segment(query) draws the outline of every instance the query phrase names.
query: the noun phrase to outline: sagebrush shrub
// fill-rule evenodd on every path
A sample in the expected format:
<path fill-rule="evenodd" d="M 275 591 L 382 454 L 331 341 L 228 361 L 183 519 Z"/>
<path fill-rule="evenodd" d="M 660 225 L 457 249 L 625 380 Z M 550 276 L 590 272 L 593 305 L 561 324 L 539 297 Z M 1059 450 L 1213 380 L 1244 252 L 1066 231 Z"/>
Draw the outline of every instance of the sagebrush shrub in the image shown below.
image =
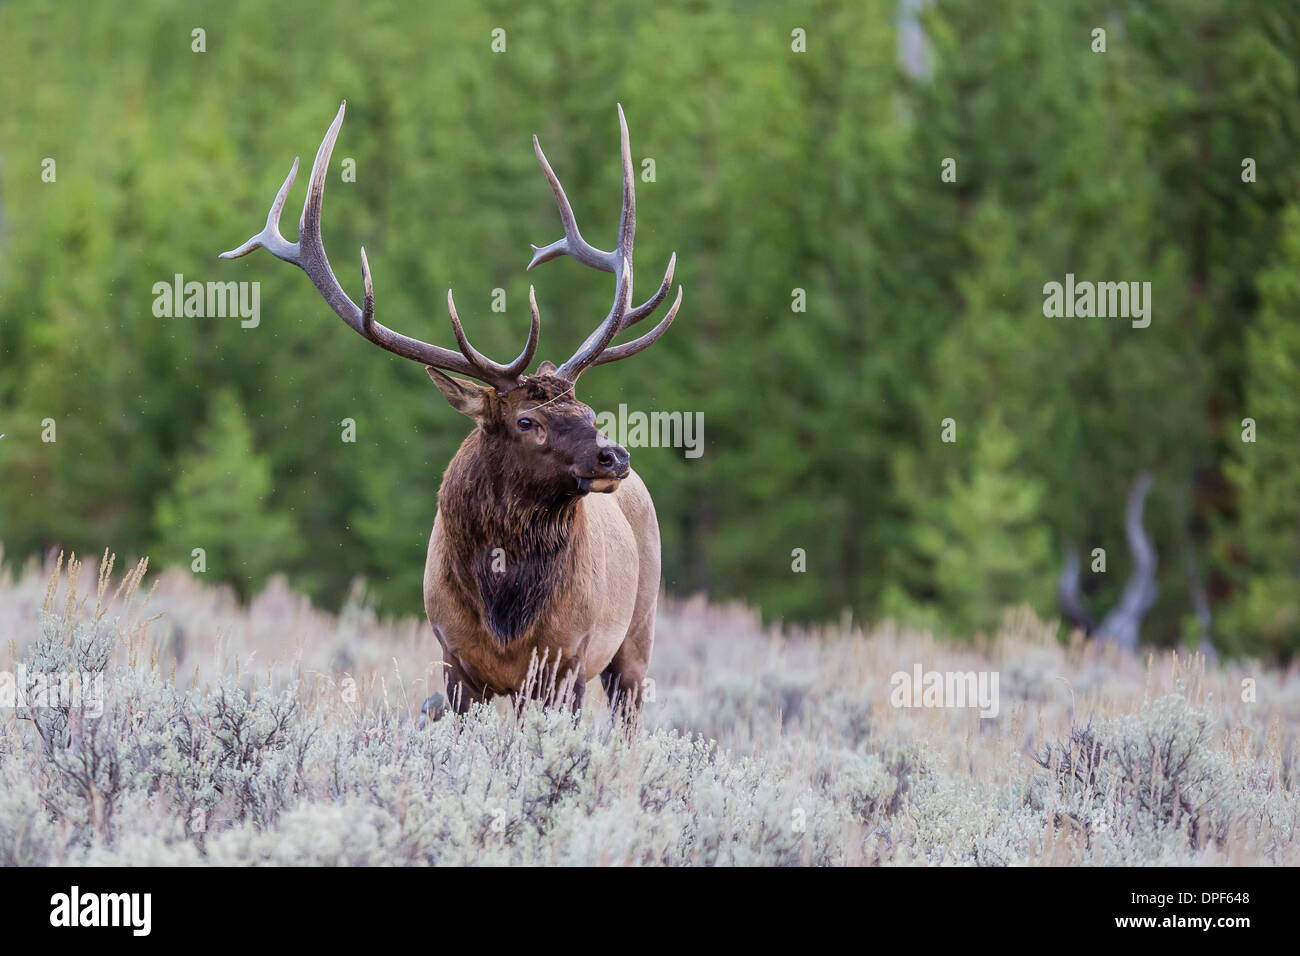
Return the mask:
<path fill-rule="evenodd" d="M 1299 862 L 1293 745 L 1300 716 L 1298 682 L 1284 674 L 1259 675 L 1270 709 L 1226 708 L 1182 688 L 1142 703 L 1151 675 L 1124 661 L 1056 644 L 1049 629 L 1020 622 L 981 656 L 911 633 L 780 635 L 735 612 L 667 606 L 660 627 L 653 694 L 634 733 L 613 722 L 596 695 L 578 720 L 562 709 L 487 705 L 415 730 L 419 701 L 438 684 L 431 639 L 420 625 L 382 621 L 355 602 L 343 619 L 321 614 L 277 584 L 246 609 L 183 578 L 168 578 L 157 596 L 170 618 L 151 626 L 100 587 L 96 601 L 57 600 L 26 575 L 0 609 L 17 628 L 13 660 L 33 671 L 86 670 L 103 676 L 103 714 L 93 718 L 71 705 L 0 712 L 0 864 L 446 865 L 491 864 L 753 865 Z M 956 709 L 904 712 L 888 704 L 890 673 L 919 659 L 962 671 L 1016 661 L 995 721 Z M 1064 673 L 1089 692 L 1088 719 L 1073 719 L 1074 702 L 1057 678 Z M 1223 696 L 1237 678 L 1205 674 Z"/>

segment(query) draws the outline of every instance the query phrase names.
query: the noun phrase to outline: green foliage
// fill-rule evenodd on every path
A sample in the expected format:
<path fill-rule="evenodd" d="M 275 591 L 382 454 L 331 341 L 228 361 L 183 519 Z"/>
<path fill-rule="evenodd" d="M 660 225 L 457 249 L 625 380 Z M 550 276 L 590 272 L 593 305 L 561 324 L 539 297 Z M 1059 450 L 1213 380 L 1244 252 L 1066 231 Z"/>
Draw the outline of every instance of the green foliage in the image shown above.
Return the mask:
<path fill-rule="evenodd" d="M 1254 420 L 1254 441 L 1246 441 L 1244 422 L 1231 423 L 1227 440 L 1235 450 L 1227 475 L 1240 490 L 1240 523 L 1224 532 L 1220 546 L 1245 558 L 1236 569 L 1239 588 L 1225 610 L 1222 631 L 1232 649 L 1266 656 L 1294 651 L 1300 643 L 1300 418 L 1296 412 L 1296 397 L 1300 387 L 1300 254 L 1300 205 L 1287 210 L 1275 260 L 1258 278 L 1261 301 L 1258 322 L 1246 336 L 1247 379 L 1245 408 Z"/>
<path fill-rule="evenodd" d="M 157 543 L 152 552 L 166 565 L 190 563 L 193 549 L 203 549 L 206 568 L 217 578 L 235 581 L 245 595 L 261 587 L 268 575 L 293 560 L 301 546 L 291 516 L 273 508 L 270 503 L 273 481 L 268 457 L 253 452 L 251 430 L 237 396 L 229 389 L 217 392 L 208 423 L 200 431 L 195 449 L 182 455 L 175 486 L 158 499 L 155 516 Z"/>
<path fill-rule="evenodd" d="M 366 243 L 382 321 L 401 331 L 450 346 L 441 302 L 452 285 L 475 345 L 493 356 L 514 355 L 527 324 L 527 284 L 535 282 L 544 320 L 540 358 L 564 358 L 608 309 L 609 277 L 560 259 L 525 275 L 528 245 L 558 238 L 561 226 L 528 140 L 539 133 L 590 241 L 608 246 L 616 228 L 619 182 L 614 102 L 627 109 L 635 161 L 655 160 L 655 180 L 638 182 L 637 290 L 647 296 L 674 250 L 686 300 L 674 329 L 644 356 L 585 375 L 579 395 L 596 408 L 702 412 L 706 426 L 703 458 L 652 448 L 631 450 L 660 513 L 667 589 L 753 601 L 771 618 L 870 620 L 903 608 L 986 624 L 998 599 L 1054 611 L 1040 556 L 1066 539 L 1110 553 L 1112 570 L 1084 582 L 1097 617 L 1124 589 L 1123 500 L 1137 472 L 1156 476 L 1145 519 L 1160 556 L 1160 600 L 1142 631 L 1152 643 L 1178 642 L 1193 599 L 1184 568 L 1201 566 L 1226 647 L 1287 655 L 1300 648 L 1294 539 L 1288 540 L 1294 381 L 1285 269 L 1274 249 L 1300 183 L 1300 8 L 1228 3 L 937 0 L 921 13 L 927 69 L 918 75 L 900 63 L 900 5 L 892 0 L 630 3 L 449 4 L 286 7 L 247 1 L 78 8 L 27 1 L 0 7 L 0 434 L 0 539 L 12 557 L 56 547 L 96 553 L 106 546 L 185 567 L 192 544 L 156 535 L 159 514 L 218 390 L 233 386 L 245 408 L 250 460 L 264 459 L 277 511 L 275 563 L 217 569 L 245 583 L 275 567 L 330 607 L 362 576 L 387 612 L 419 613 L 422 564 L 441 472 L 470 426 L 444 405 L 419 368 L 373 349 L 341 325 L 300 273 L 262 253 L 234 263 L 214 259 L 256 230 L 294 155 L 309 160 L 341 98 L 350 104 L 327 187 L 324 234 L 340 282 L 359 299 L 356 248 Z M 937 562 L 927 528 L 973 541 L 953 517 L 997 471 L 976 465 L 977 444 L 934 441 L 943 417 L 974 438 L 997 416 L 1015 441 L 1005 480 L 1038 496 L 1033 514 L 1000 516 L 991 568 L 974 573 L 978 552 L 962 546 L 961 569 Z M 1152 324 L 1043 316 L 1043 286 L 1070 273 L 1082 280 L 1151 282 Z M 187 280 L 260 282 L 261 323 L 154 316 L 152 286 L 180 274 Z M 1261 421 L 1261 443 L 1243 449 L 1233 434 L 1243 416 Z M 292 236 L 305 170 L 283 216 Z M 1107 52 L 1090 51 L 1094 27 L 1108 30 Z M 806 549 L 807 573 L 791 573 L 792 549 Z M 999 586 L 960 604 L 985 574 Z M 343 418 L 356 421 L 356 442 L 338 440 Z M 790 49 L 794 27 L 807 31 L 807 53 Z M 493 53 L 491 30 L 506 30 L 507 52 Z M 43 159 L 57 161 L 57 182 L 41 181 Z M 208 49 L 193 53 L 191 31 L 202 26 Z M 506 291 L 506 312 L 490 311 L 496 288 Z M 45 420 L 57 423 L 58 441 L 41 441 Z"/>
<path fill-rule="evenodd" d="M 900 476 L 915 516 L 909 527 L 913 552 L 918 558 L 917 580 L 935 583 L 931 599 L 943 621 L 962 633 L 978 630 L 992 632 L 1006 607 L 1021 602 L 1044 607 L 1051 600 L 1053 551 L 1042 511 L 1046 483 L 1018 470 L 1016 437 L 995 415 L 979 428 L 968 475 L 949 471 L 942 489 L 932 498 L 927 488 L 907 475 Z M 904 605 L 890 610 L 914 619 L 917 610 Z"/>

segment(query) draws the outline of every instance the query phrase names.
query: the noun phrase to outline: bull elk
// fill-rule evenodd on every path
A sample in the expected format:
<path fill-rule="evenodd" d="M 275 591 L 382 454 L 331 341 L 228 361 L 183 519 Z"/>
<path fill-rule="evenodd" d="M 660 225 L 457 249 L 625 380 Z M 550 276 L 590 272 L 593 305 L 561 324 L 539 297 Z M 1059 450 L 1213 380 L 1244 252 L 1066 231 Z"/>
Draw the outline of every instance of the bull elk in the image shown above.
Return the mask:
<path fill-rule="evenodd" d="M 616 248 L 603 252 L 584 241 L 563 188 L 534 136 L 534 150 L 558 205 L 564 237 L 534 250 L 528 269 L 563 255 L 615 277 L 615 294 L 608 314 L 565 363 L 542 362 L 533 374 L 525 374 L 537 350 L 540 322 L 534 290 L 530 287 L 531 328 L 523 351 L 507 365 L 494 362 L 470 345 L 449 290 L 447 304 L 458 352 L 409 337 L 375 321 L 372 279 L 364 248 L 360 253 L 364 295 L 361 308 L 343 291 L 328 262 L 321 235 L 322 198 L 328 163 L 346 111 L 343 102 L 314 159 L 296 243 L 281 236 L 278 220 L 299 166 L 297 158 L 275 198 L 262 231 L 221 258 L 239 258 L 260 247 L 301 268 L 345 324 L 377 346 L 422 364 L 451 406 L 476 422 L 447 468 L 439 492 L 424 577 L 424 607 L 443 654 L 448 695 L 426 699 L 420 722 L 440 717 L 448 703 L 459 714 L 497 694 L 520 695 L 533 685 L 538 660 L 550 668 L 551 687 L 571 688 L 573 706 L 581 705 L 586 682 L 599 676 L 612 705 L 635 716 L 652 651 L 660 576 L 660 540 L 654 504 L 644 483 L 629 466 L 629 453 L 596 430 L 593 410 L 575 397 L 575 384 L 585 369 L 633 356 L 657 340 L 673 322 L 683 298 L 680 285 L 671 308 L 651 331 L 617 346 L 613 339 L 657 310 L 673 283 L 675 252 L 655 295 L 633 307 L 634 178 L 627 126 L 621 106 L 622 210 Z"/>

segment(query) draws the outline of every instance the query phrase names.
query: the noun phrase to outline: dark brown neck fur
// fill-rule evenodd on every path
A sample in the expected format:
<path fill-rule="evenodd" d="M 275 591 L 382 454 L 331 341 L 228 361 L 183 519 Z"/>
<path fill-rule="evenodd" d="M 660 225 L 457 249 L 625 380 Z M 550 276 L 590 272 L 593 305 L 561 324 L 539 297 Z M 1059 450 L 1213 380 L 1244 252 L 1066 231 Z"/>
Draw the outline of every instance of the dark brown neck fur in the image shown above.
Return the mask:
<path fill-rule="evenodd" d="M 437 498 L 451 553 L 448 576 L 456 591 L 504 647 L 527 634 L 555 602 L 576 561 L 580 499 L 567 492 L 527 487 L 502 454 L 493 454 L 494 442 L 478 427 L 467 438 L 448 467 Z"/>

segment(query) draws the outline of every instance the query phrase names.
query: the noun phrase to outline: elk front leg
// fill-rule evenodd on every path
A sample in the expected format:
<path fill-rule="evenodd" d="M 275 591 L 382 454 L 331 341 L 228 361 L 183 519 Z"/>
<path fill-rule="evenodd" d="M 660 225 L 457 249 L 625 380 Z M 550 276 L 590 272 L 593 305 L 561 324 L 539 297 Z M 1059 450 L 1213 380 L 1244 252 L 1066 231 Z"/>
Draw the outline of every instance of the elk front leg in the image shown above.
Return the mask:
<path fill-rule="evenodd" d="M 571 711 L 575 716 L 580 713 L 585 699 L 586 684 L 585 677 L 585 668 L 582 661 L 578 660 L 573 665 L 562 670 L 560 680 L 557 684 L 556 692 L 560 699 L 555 702 L 560 703 L 565 693 L 569 694 L 569 702 Z"/>
<path fill-rule="evenodd" d="M 418 728 L 423 729 L 428 723 L 441 719 L 449 709 L 460 715 L 467 713 L 474 704 L 489 701 L 494 695 L 475 680 L 454 656 L 444 651 L 446 658 L 445 663 L 446 691 L 433 693 L 422 704 Z"/>
<path fill-rule="evenodd" d="M 579 653 L 568 657 L 562 657 L 559 663 L 542 676 L 531 696 L 536 699 L 541 699 L 545 707 L 556 707 L 567 703 L 572 713 L 576 715 L 581 711 L 585 698 L 585 669 L 583 656 Z"/>

